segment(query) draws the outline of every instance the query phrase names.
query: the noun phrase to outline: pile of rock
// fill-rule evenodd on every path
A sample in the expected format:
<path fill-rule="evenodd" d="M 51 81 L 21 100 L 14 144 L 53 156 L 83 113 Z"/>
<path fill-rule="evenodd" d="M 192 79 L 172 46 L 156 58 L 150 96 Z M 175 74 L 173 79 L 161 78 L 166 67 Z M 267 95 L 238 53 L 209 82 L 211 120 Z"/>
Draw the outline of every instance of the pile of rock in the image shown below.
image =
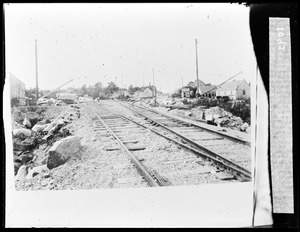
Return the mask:
<path fill-rule="evenodd" d="M 71 135 L 69 124 L 74 120 L 80 117 L 80 112 L 78 109 L 76 113 L 68 113 L 51 121 L 47 119 L 40 120 L 34 123 L 25 117 L 22 124 L 14 122 L 12 132 L 13 138 L 14 167 L 16 179 L 29 178 L 43 172 L 35 170 L 42 170 L 51 169 L 64 163 L 70 155 L 70 154 L 78 151 L 80 147 L 80 140 L 76 137 Z M 43 169 L 39 167 L 43 165 Z M 44 170 L 43 173 L 47 173 Z"/>
<path fill-rule="evenodd" d="M 167 105 L 179 106 L 183 106 L 184 104 L 182 100 L 183 99 L 177 98 L 173 98 L 169 97 L 164 99 L 158 100 L 158 102 L 160 105 L 164 105 L 169 106 Z"/>
<path fill-rule="evenodd" d="M 213 107 L 205 110 L 204 113 L 205 115 L 205 119 L 208 120 L 212 121 L 219 118 L 228 118 L 233 116 L 232 113 L 228 112 L 221 108 L 217 106 L 215 107 Z"/>
<path fill-rule="evenodd" d="M 243 120 L 239 117 L 234 116 L 232 113 L 228 112 L 221 108 L 217 106 L 204 110 L 203 109 L 203 113 L 205 120 L 218 126 L 230 128 L 234 129 L 238 129 L 242 131 L 246 131 L 249 126 L 249 124 L 245 123 L 243 123 Z"/>
<path fill-rule="evenodd" d="M 163 96 L 156 99 L 156 103 L 161 106 L 184 106 L 184 104 L 180 98 L 175 98 Z M 141 103 L 142 102 L 149 105 L 153 105 L 154 102 L 154 98 L 149 98 L 145 99 L 141 99 Z"/>

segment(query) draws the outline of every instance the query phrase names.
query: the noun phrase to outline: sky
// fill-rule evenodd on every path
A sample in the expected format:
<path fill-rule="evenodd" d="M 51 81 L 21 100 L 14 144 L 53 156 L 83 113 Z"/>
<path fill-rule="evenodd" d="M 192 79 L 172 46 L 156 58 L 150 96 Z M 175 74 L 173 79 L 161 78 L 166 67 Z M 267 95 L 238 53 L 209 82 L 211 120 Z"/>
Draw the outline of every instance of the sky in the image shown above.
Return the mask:
<path fill-rule="evenodd" d="M 74 80 L 63 87 L 80 87 L 84 84 L 88 86 L 100 82 L 105 86 L 112 81 L 120 87 L 127 88 L 131 85 L 136 86 L 145 86 L 154 82 L 158 90 L 169 93 L 196 79 L 196 50 L 195 39 L 197 39 L 198 63 L 198 78 L 206 83 L 219 84 L 241 71 L 237 78 L 243 78 L 249 83 L 255 76 L 256 62 L 254 56 L 249 27 L 249 8 L 243 5 L 226 3 L 139 3 L 59 4 L 25 4 L 4 4 L 5 26 L 5 47 L 6 73 L 11 73 L 25 83 L 26 88 L 36 87 L 35 39 L 37 43 L 38 79 L 39 89 L 54 89 L 72 79 Z"/>

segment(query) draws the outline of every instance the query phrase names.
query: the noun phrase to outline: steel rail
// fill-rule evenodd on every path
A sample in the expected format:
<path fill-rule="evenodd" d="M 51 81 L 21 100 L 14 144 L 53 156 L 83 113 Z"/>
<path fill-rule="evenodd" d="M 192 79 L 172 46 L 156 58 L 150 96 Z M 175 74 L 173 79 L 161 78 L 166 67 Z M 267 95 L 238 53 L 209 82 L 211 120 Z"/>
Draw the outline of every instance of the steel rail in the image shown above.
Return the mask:
<path fill-rule="evenodd" d="M 90 109 L 96 116 L 115 139 L 120 146 L 126 153 L 129 157 L 132 162 L 133 162 L 137 169 L 143 177 L 144 177 L 151 187 L 158 187 L 161 186 L 157 184 L 157 183 L 146 170 L 134 155 L 129 150 L 124 144 L 112 130 L 108 125 L 96 112 L 91 109 Z"/>
<path fill-rule="evenodd" d="M 119 116 L 129 120 L 152 131 L 153 132 L 171 141 L 176 143 L 185 148 L 190 150 L 199 155 L 202 157 L 211 159 L 214 162 L 219 166 L 223 167 L 227 167 L 231 172 L 233 172 L 236 177 L 241 177 L 246 180 L 251 180 L 251 172 L 248 170 L 235 163 L 216 153 L 211 151 L 180 134 L 165 126 L 155 120 L 136 111 L 132 109 L 131 110 L 133 111 L 148 119 L 158 125 L 174 134 L 190 144 L 201 150 L 202 150 L 202 152 L 177 141 L 166 136 L 156 131 L 137 122 L 124 116 Z"/>
<path fill-rule="evenodd" d="M 217 131 L 212 130 L 208 128 L 202 127 L 198 125 L 191 122 L 187 122 L 183 120 L 181 120 L 177 118 L 171 117 L 173 116 L 167 115 L 165 114 L 143 106 L 133 105 L 135 106 L 145 110 L 148 111 L 155 113 L 159 115 L 161 115 L 165 117 L 185 123 L 188 123 L 196 127 L 200 128 L 204 130 L 206 130 L 212 133 L 214 133 L 227 138 L 236 142 L 238 142 L 246 145 L 251 146 L 251 142 L 247 141 L 243 139 L 234 137 L 230 135 L 225 134 Z M 127 107 L 129 106 L 123 105 L 127 108 L 132 110 L 132 108 Z"/>

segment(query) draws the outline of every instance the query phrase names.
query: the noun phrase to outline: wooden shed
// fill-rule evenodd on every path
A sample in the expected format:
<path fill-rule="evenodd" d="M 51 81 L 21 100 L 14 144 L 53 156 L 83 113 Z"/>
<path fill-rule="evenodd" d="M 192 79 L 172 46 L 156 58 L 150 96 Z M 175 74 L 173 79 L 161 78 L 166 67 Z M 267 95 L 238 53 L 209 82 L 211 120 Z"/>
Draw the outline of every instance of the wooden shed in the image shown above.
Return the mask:
<path fill-rule="evenodd" d="M 19 101 L 19 105 L 24 105 L 26 104 L 25 89 L 25 84 L 19 79 L 11 73 L 9 73 L 10 92 L 10 99 L 17 98 Z"/>

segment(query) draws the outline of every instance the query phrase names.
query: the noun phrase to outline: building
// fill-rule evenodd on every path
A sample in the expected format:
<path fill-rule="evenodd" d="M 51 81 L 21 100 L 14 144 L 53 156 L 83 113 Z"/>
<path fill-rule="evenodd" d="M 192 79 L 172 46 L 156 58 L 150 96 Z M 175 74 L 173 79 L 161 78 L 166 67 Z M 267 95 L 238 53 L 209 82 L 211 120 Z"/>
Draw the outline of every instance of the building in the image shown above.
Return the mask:
<path fill-rule="evenodd" d="M 212 99 L 216 98 L 216 86 L 214 85 L 203 85 L 205 86 L 200 86 L 201 94 L 202 92 L 201 96 L 210 98 L 214 98 Z"/>
<path fill-rule="evenodd" d="M 195 94 L 196 88 L 193 87 L 189 85 L 186 86 L 181 89 L 181 97 L 184 98 L 190 98 L 195 96 Z"/>
<path fill-rule="evenodd" d="M 241 99 L 246 99 L 250 98 L 250 84 L 248 84 L 244 79 L 242 80 L 234 80 L 230 82 L 227 82 L 218 87 L 216 91 L 216 96 L 219 97 L 229 97 L 229 98 L 234 100 Z"/>
<path fill-rule="evenodd" d="M 216 86 L 209 84 L 205 84 L 203 81 L 199 80 L 199 84 L 201 95 L 202 96 L 206 97 L 215 98 L 216 96 Z M 194 82 L 189 82 L 187 86 L 183 87 L 181 90 L 181 97 L 184 98 L 188 98 L 195 97 L 195 95 L 197 88 L 197 80 Z"/>
<path fill-rule="evenodd" d="M 77 98 L 77 95 L 72 93 L 57 93 L 56 95 L 58 100 L 60 100 L 64 101 L 64 102 L 69 104 L 73 104 Z"/>
<path fill-rule="evenodd" d="M 11 73 L 9 73 L 10 92 L 10 97 L 11 99 L 16 98 L 19 100 L 19 105 L 24 105 L 26 104 L 25 89 L 25 84 L 15 76 Z"/>

